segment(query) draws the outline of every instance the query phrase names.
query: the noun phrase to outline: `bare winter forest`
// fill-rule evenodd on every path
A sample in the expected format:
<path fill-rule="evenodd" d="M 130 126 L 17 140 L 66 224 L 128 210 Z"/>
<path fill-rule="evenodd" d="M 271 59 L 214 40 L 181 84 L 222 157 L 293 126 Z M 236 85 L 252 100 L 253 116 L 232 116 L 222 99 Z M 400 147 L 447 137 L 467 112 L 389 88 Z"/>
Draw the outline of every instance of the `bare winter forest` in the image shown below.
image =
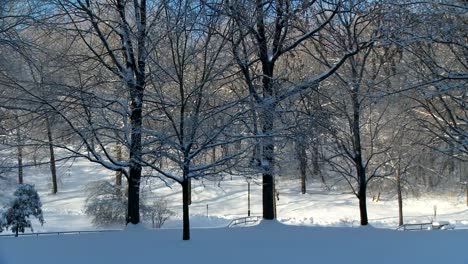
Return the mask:
<path fill-rule="evenodd" d="M 400 203 L 400 224 L 403 224 L 402 203 L 405 194 L 468 192 L 468 6 L 464 0 L 423 1 L 403 0 L 117 0 L 0 0 L 0 192 L 14 190 L 14 184 L 28 182 L 24 168 L 42 165 L 50 166 L 50 192 L 60 193 L 55 162 L 74 159 L 86 159 L 116 173 L 113 182 L 101 183 L 95 189 L 125 201 L 125 223 L 138 225 L 144 204 L 140 202 L 140 189 L 145 179 L 152 178 L 181 184 L 183 206 L 183 239 L 190 239 L 189 210 L 191 202 L 191 180 L 221 181 L 229 175 L 261 178 L 263 219 L 276 219 L 276 199 L 275 182 L 284 177 L 297 179 L 303 194 L 307 192 L 307 181 L 319 181 L 324 189 L 341 188 L 353 193 L 359 202 L 360 225 L 368 225 L 366 201 L 379 199 L 380 193 L 394 193 Z"/>

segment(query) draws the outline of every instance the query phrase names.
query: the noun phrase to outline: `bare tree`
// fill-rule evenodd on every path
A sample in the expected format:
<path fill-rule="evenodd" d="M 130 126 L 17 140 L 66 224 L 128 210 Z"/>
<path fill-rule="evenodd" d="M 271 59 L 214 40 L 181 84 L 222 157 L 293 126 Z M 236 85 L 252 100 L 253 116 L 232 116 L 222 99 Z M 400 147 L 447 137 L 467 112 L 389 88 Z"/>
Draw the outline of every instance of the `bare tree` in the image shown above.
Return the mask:
<path fill-rule="evenodd" d="M 388 110 L 391 101 L 381 98 L 387 93 L 383 92 L 392 88 L 392 81 L 396 82 L 395 62 L 398 58 L 400 50 L 383 42 L 382 27 L 385 15 L 380 4 L 369 4 L 365 1 L 355 1 L 345 4 L 344 8 L 348 11 L 338 14 L 338 21 L 328 33 L 323 35 L 324 46 L 316 46 L 316 51 L 322 62 L 326 64 L 327 55 L 339 46 L 338 50 L 350 50 L 361 42 L 371 42 L 372 44 L 347 60 L 334 76 L 334 82 L 329 82 L 324 94 L 330 106 L 335 111 L 333 114 L 334 124 L 329 134 L 335 145 L 330 151 L 328 159 L 334 170 L 344 177 L 359 201 L 360 220 L 362 225 L 368 225 L 367 208 L 367 191 L 368 183 L 375 178 L 390 175 L 386 168 L 388 160 L 378 158 L 390 149 L 389 142 L 380 140 L 384 135 L 384 131 L 389 128 L 394 117 L 390 116 Z"/>
<path fill-rule="evenodd" d="M 144 164 L 155 171 L 155 176 L 172 179 L 182 185 L 183 223 L 183 240 L 190 240 L 189 207 L 191 200 L 190 190 L 191 179 L 209 176 L 216 176 L 234 166 L 245 152 L 245 148 L 216 155 L 211 154 L 217 148 L 223 148 L 241 141 L 243 137 L 232 134 L 228 129 L 235 125 L 242 125 L 241 118 L 243 114 L 242 103 L 238 97 L 230 95 L 232 78 L 230 73 L 231 61 L 225 49 L 226 41 L 219 33 L 228 30 L 227 26 L 222 24 L 221 16 L 209 14 L 210 10 L 204 4 L 194 9 L 191 1 L 174 3 L 170 2 L 164 4 L 161 18 L 166 36 L 154 47 L 153 52 L 158 54 L 152 57 L 159 59 L 149 63 L 153 73 L 150 84 L 147 102 L 154 111 L 148 115 L 148 137 L 146 143 L 147 147 L 143 153 L 146 157 Z M 173 166 L 165 168 L 158 167 L 156 161 L 162 157 L 168 159 Z"/>
<path fill-rule="evenodd" d="M 210 5 L 213 9 L 223 13 L 227 16 L 232 29 L 227 37 L 231 44 L 232 53 L 237 63 L 245 84 L 245 92 L 253 98 L 259 122 L 259 128 L 256 135 L 260 138 L 259 145 L 260 167 L 262 171 L 263 183 L 263 219 L 275 219 L 274 193 L 275 143 L 274 137 L 279 135 L 275 125 L 277 107 L 283 100 L 315 87 L 338 69 L 348 57 L 358 52 L 362 43 L 342 53 L 330 67 L 298 83 L 286 82 L 281 78 L 282 74 L 277 70 L 278 62 L 287 54 L 296 50 L 303 44 L 310 41 L 316 42 L 315 36 L 320 35 L 324 28 L 328 27 L 341 11 L 341 1 L 261 1 L 232 1 L 220 6 L 214 3 Z"/>
<path fill-rule="evenodd" d="M 418 108 L 414 111 L 420 122 L 421 130 L 444 144 L 434 144 L 433 148 L 459 159 L 467 160 L 467 130 L 468 110 L 466 105 L 467 95 L 466 89 L 468 77 L 467 73 L 468 68 L 466 40 L 466 6 L 460 0 L 442 2 L 413 2 L 407 3 L 396 10 L 398 14 L 403 14 L 401 23 L 411 26 L 401 28 L 399 34 L 388 38 L 405 50 L 408 55 L 407 72 L 409 82 L 407 89 L 411 91 L 409 95 L 417 102 Z"/>
<path fill-rule="evenodd" d="M 107 70 L 106 75 L 119 79 L 124 87 L 123 91 L 128 99 L 128 105 L 120 104 L 124 99 L 113 101 L 121 108 L 119 113 L 124 120 L 129 119 L 128 128 L 128 136 L 123 141 L 128 148 L 129 157 L 127 161 L 118 160 L 111 154 L 109 136 L 101 134 L 96 126 L 92 111 L 93 102 L 105 105 L 106 98 L 83 89 L 86 82 L 92 79 L 79 79 L 80 89 L 75 90 L 75 94 L 69 97 L 69 103 L 81 97 L 82 109 L 87 117 L 89 134 L 81 132 L 76 123 L 62 113 L 58 113 L 73 129 L 82 140 L 85 147 L 90 153 L 85 157 L 112 170 L 120 171 L 128 178 L 128 208 L 127 223 L 138 224 L 140 220 L 139 205 L 139 194 L 142 166 L 142 129 L 144 106 L 144 94 L 146 86 L 147 63 L 148 57 L 147 46 L 149 28 L 153 26 L 158 14 L 152 13 L 153 18 L 147 21 L 147 13 L 156 12 L 157 7 L 151 5 L 144 0 L 130 2 L 121 0 L 115 1 L 80 1 L 57 0 L 51 2 L 66 18 L 67 23 L 64 30 L 75 33 L 74 38 L 87 48 L 87 53 L 73 54 L 77 57 L 81 57 L 85 61 L 92 61 L 91 67 L 100 67 Z M 107 107 L 109 113 L 116 110 Z M 73 152 L 78 155 L 83 155 L 77 151 Z M 55 112 L 61 112 L 55 106 Z M 106 101 L 112 106 L 112 101 Z M 100 118 L 105 120 L 105 115 Z"/>

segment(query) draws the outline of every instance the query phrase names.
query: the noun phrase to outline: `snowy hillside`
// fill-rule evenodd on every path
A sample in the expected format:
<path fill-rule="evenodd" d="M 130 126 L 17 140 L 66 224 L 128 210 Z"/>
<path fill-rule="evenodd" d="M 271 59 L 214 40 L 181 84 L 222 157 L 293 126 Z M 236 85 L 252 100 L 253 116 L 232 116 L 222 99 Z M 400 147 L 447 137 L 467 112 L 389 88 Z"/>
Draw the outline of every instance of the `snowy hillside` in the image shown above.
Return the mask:
<path fill-rule="evenodd" d="M 36 232 L 77 230 L 96 230 L 90 219 L 84 213 L 83 207 L 86 197 L 85 189 L 90 182 L 106 179 L 112 181 L 113 173 L 85 160 L 76 160 L 73 162 L 61 163 L 58 169 L 59 181 L 59 192 L 55 195 L 50 194 L 50 184 L 48 166 L 26 168 L 25 174 L 25 182 L 35 184 L 42 198 L 45 223 L 42 227 L 36 223 L 34 227 Z M 279 198 L 277 202 L 279 221 L 289 224 L 298 225 L 341 226 L 358 226 L 359 215 L 357 199 L 351 194 L 340 191 L 323 191 L 319 184 L 309 184 L 308 193 L 304 195 L 300 194 L 300 184 L 298 180 L 290 180 L 281 178 L 277 183 Z M 247 216 L 247 181 L 243 178 L 226 176 L 223 181 L 194 180 L 192 189 L 191 222 L 192 227 L 215 227 L 226 226 L 232 218 Z M 468 227 L 468 208 L 465 204 L 464 196 L 460 194 L 449 197 L 431 197 L 409 198 L 404 201 L 405 222 L 410 223 L 427 222 L 433 220 L 434 205 L 437 209 L 436 220 L 449 221 L 459 229 Z M 166 199 L 170 208 L 176 215 L 165 224 L 164 228 L 181 228 L 181 194 L 180 185 L 173 183 L 164 183 L 157 179 L 145 180 L 142 189 L 143 195 L 150 199 L 157 197 Z M 376 202 L 369 201 L 368 206 L 370 224 L 375 227 L 390 228 L 394 229 L 397 225 L 398 213 L 397 200 L 395 198 Z M 260 180 L 254 180 L 251 184 L 251 209 L 252 215 L 261 215 L 261 191 Z"/>
<path fill-rule="evenodd" d="M 191 207 L 192 241 L 182 241 L 181 220 L 181 197 L 179 185 L 153 180 L 144 183 L 143 194 L 148 197 L 163 197 L 169 201 L 169 207 L 178 214 L 167 222 L 164 229 L 152 230 L 140 226 L 121 231 L 98 233 L 9 237 L 0 237 L 0 264 L 59 263 L 75 264 L 94 263 L 149 263 L 155 261 L 159 263 L 305 263 L 412 263 L 436 264 L 443 263 L 468 263 L 468 255 L 464 252 L 468 238 L 468 230 L 459 230 L 468 226 L 468 210 L 461 195 L 447 198 L 427 197 L 406 199 L 404 207 L 407 222 L 429 222 L 433 217 L 434 204 L 437 208 L 437 220 L 447 220 L 456 226 L 456 230 L 407 232 L 393 230 L 397 224 L 397 204 L 395 199 L 369 203 L 370 227 L 348 228 L 357 225 L 358 216 L 357 201 L 352 195 L 335 191 L 322 191 L 319 185 L 310 184 L 308 194 L 300 195 L 298 181 L 282 179 L 278 183 L 279 198 L 278 205 L 279 221 L 290 225 L 268 221 L 254 227 L 238 228 L 227 228 L 230 219 L 247 215 L 247 184 L 245 179 L 225 177 L 223 182 L 203 181 L 193 181 L 193 203 Z M 113 180 L 112 173 L 84 160 L 77 160 L 73 163 L 61 164 L 59 168 L 60 181 L 58 194 L 51 195 L 47 167 L 27 168 L 24 181 L 35 184 L 41 195 L 46 223 L 42 227 L 35 221 L 35 232 L 97 229 L 83 212 L 86 185 L 93 181 L 105 179 Z M 261 189 L 258 181 L 254 181 L 251 187 L 252 215 L 261 215 Z"/>

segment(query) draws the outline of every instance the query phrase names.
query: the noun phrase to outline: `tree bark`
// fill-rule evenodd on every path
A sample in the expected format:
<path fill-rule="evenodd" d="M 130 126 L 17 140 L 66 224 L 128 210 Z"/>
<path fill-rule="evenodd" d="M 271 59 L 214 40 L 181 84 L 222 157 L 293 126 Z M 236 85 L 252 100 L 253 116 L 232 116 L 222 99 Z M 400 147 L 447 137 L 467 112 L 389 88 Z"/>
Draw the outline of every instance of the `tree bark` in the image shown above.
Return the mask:
<path fill-rule="evenodd" d="M 276 218 L 275 212 L 274 181 L 274 142 L 272 134 L 273 134 L 275 114 L 275 104 L 271 103 L 274 99 L 273 82 L 272 84 L 274 64 L 269 61 L 267 53 L 266 40 L 265 41 L 264 45 L 260 45 L 260 57 L 262 61 L 262 68 L 264 76 L 262 78 L 263 89 L 262 130 L 263 135 L 262 148 L 262 164 L 263 172 L 262 176 L 263 180 L 263 190 L 262 194 L 263 202 L 263 218 L 271 220 Z"/>
<path fill-rule="evenodd" d="M 321 173 L 319 161 L 319 146 L 318 142 L 313 142 L 312 145 L 312 156 L 311 154 L 312 162 L 312 171 L 314 176 L 321 179 L 322 183 L 326 186 L 326 182 L 324 177 Z"/>
<path fill-rule="evenodd" d="M 115 147 L 115 150 L 116 160 L 121 161 L 122 159 L 122 148 L 120 144 L 118 142 Z M 122 171 L 116 171 L 115 178 L 115 185 L 120 188 L 122 185 Z"/>
<path fill-rule="evenodd" d="M 127 223 L 138 224 L 140 221 L 139 207 L 140 201 L 139 193 L 142 167 L 140 161 L 142 157 L 141 133 L 142 127 L 142 117 L 143 95 L 143 86 L 138 85 L 136 86 L 130 86 L 132 96 L 131 109 L 131 117 L 130 115 L 132 129 L 131 133 L 130 156 L 130 164 L 128 188 L 128 200 Z"/>
<path fill-rule="evenodd" d="M 263 154 L 262 164 L 263 171 L 262 175 L 263 185 L 262 191 L 263 205 L 263 218 L 266 219 L 271 220 L 276 218 L 275 212 L 274 189 L 274 177 L 273 173 L 274 169 L 274 146 L 273 139 L 271 136 L 273 128 L 273 116 L 271 109 L 267 109 L 265 115 L 264 123 L 263 128 L 263 132 L 265 136 L 263 142 Z"/>
<path fill-rule="evenodd" d="M 49 119 L 49 117 L 46 117 L 46 125 L 47 131 L 48 141 L 50 156 L 50 165 L 52 184 L 52 194 L 56 194 L 58 190 L 57 181 L 56 166 L 55 161 L 55 157 L 53 145 L 53 138 L 50 124 Z"/>
<path fill-rule="evenodd" d="M 182 196 L 183 208 L 183 240 L 190 240 L 190 232 L 189 211 L 189 186 L 190 184 L 188 179 L 184 177 L 184 181 L 182 183 L 182 190 L 183 198 Z"/>
<path fill-rule="evenodd" d="M 190 206 L 192 203 L 192 191 L 191 178 L 188 178 L 188 203 Z"/>
<path fill-rule="evenodd" d="M 18 182 L 19 184 L 23 184 L 23 148 L 22 144 L 21 133 L 18 124 L 18 128 L 16 129 L 17 137 L 17 152 L 18 170 Z"/>
<path fill-rule="evenodd" d="M 398 207 L 399 211 L 399 226 L 403 225 L 403 201 L 402 196 L 401 179 L 401 175 L 400 166 L 398 163 L 397 176 L 396 174 L 397 190 Z"/>
<path fill-rule="evenodd" d="M 357 85 L 353 89 L 351 97 L 352 97 L 353 107 L 352 134 L 353 142 L 354 160 L 358 181 L 359 190 L 358 191 L 359 207 L 360 211 L 361 225 L 368 225 L 367 207 L 366 200 L 367 185 L 367 181 L 366 172 L 363 164 L 362 151 L 360 132 L 360 104 L 358 94 L 358 89 Z"/>
<path fill-rule="evenodd" d="M 213 147 L 212 149 L 211 158 L 211 162 L 214 163 L 216 162 L 216 147 Z"/>
<path fill-rule="evenodd" d="M 139 206 L 140 201 L 139 196 L 140 183 L 141 173 L 141 167 L 133 165 L 130 169 L 128 187 L 128 204 L 127 219 L 127 223 L 136 224 L 140 223 Z"/>
<path fill-rule="evenodd" d="M 306 193 L 306 175 L 308 163 L 307 165 L 307 159 L 306 148 L 304 142 L 296 142 L 296 147 L 297 155 L 299 163 L 299 167 L 301 183 L 301 193 L 304 194 Z"/>
<path fill-rule="evenodd" d="M 366 193 L 365 188 L 364 186 L 364 191 L 359 191 L 359 202 L 360 216 L 361 222 L 360 222 L 362 226 L 368 225 L 367 207 L 366 200 Z M 362 184 L 361 187 L 359 188 L 362 188 Z"/>

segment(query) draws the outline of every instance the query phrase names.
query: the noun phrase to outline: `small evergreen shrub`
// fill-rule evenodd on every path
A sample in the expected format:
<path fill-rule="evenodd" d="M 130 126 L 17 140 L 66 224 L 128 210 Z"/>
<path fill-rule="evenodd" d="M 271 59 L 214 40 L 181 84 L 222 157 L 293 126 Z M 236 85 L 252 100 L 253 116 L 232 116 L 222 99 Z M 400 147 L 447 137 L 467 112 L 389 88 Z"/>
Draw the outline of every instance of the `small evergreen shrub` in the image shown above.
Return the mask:
<path fill-rule="evenodd" d="M 0 214 L 0 232 L 6 229 L 10 229 L 17 237 L 19 232 L 24 233 L 26 228 L 30 228 L 33 232 L 33 228 L 31 224 L 30 217 L 33 216 L 37 218 L 42 225 L 44 222 L 42 211 L 42 204 L 39 196 L 33 185 L 27 184 L 20 184 L 14 194 L 14 199 L 7 206 L 5 211 Z"/>

